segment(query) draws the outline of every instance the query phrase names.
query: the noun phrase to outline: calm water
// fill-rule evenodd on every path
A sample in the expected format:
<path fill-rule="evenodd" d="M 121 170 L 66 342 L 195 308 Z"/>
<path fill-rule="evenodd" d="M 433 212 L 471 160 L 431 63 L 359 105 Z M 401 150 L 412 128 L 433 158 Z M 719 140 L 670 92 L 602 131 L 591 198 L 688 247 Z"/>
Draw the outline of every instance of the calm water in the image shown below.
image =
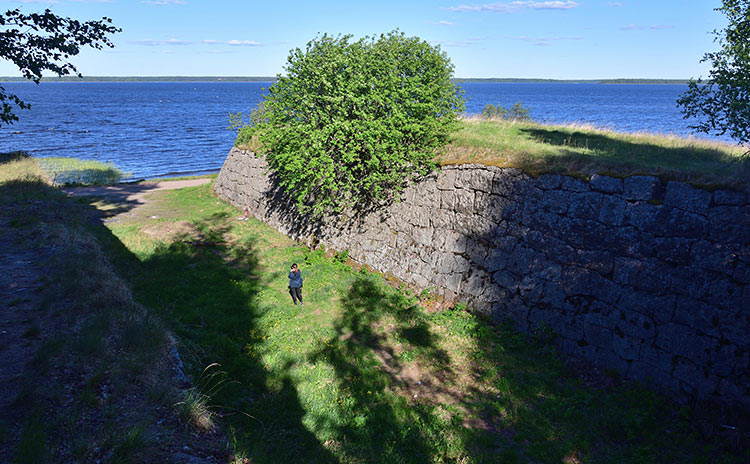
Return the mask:
<path fill-rule="evenodd" d="M 159 82 L 155 83 L 43 83 L 38 86 L 31 83 L 4 83 L 4 88 L 32 105 L 32 110 L 18 112 L 21 119 L 10 127 L 0 127 L 0 152 L 24 150 L 35 156 L 62 156 L 111 162 L 135 178 L 141 178 L 218 171 L 234 141 L 234 133 L 227 129 L 229 112 L 249 112 L 260 100 L 268 83 Z M 623 131 L 644 131 L 685 135 L 691 133 L 674 102 L 686 87 L 679 85 L 520 84 L 474 84 L 463 84 L 469 114 L 478 113 L 488 103 L 510 105 L 518 101 L 531 110 L 532 119 L 549 122 L 583 122 Z"/>

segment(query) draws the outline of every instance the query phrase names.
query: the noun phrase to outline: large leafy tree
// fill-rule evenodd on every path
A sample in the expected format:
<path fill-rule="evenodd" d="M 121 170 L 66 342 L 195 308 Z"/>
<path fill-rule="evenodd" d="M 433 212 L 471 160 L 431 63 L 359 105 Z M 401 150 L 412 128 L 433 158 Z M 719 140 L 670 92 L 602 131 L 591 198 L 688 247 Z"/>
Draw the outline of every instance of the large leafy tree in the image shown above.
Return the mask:
<path fill-rule="evenodd" d="M 72 74 L 80 75 L 75 67 L 68 60 L 79 53 L 82 47 L 89 46 L 96 49 L 113 46 L 107 35 L 121 31 L 112 25 L 112 20 L 105 17 L 100 20 L 82 22 L 69 18 L 57 16 L 47 9 L 42 13 L 23 14 L 18 8 L 0 15 L 0 59 L 12 61 L 19 69 L 24 77 L 39 84 L 44 71 L 50 71 L 60 76 Z M 26 110 L 30 105 L 22 101 L 18 96 L 6 93 L 5 89 L 0 85 L 0 124 L 9 124 L 19 119 L 14 112 L 14 106 Z"/>
<path fill-rule="evenodd" d="M 688 91 L 682 95 L 678 102 L 685 118 L 697 118 L 698 122 L 690 127 L 696 130 L 707 133 L 727 134 L 741 143 L 747 144 L 750 140 L 750 0 L 723 0 L 722 6 L 716 10 L 724 13 L 728 19 L 728 26 L 724 29 L 713 31 L 720 49 L 714 52 L 706 53 L 701 61 L 711 63 L 712 67 L 706 82 L 699 79 L 690 81 Z"/>
<path fill-rule="evenodd" d="M 456 86 L 451 81 L 453 66 L 444 52 L 424 41 L 394 31 L 377 37 L 368 37 L 355 41 L 349 35 L 334 37 L 324 35 L 309 42 L 305 50 L 297 49 L 291 51 L 285 68 L 288 73 L 271 86 L 262 108 L 262 118 L 256 118 L 256 125 L 248 129 L 259 139 L 269 165 L 287 192 L 305 210 L 311 209 L 317 213 L 385 198 L 400 190 L 404 181 L 411 176 L 428 173 L 435 165 L 433 159 L 437 148 L 446 143 L 464 105 Z"/>

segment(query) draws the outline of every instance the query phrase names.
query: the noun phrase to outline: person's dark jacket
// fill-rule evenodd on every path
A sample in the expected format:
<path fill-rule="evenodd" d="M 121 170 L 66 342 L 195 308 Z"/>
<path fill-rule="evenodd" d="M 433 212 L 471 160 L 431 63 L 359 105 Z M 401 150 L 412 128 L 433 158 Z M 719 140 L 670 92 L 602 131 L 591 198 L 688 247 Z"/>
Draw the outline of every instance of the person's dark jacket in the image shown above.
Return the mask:
<path fill-rule="evenodd" d="M 292 288 L 301 288 L 303 285 L 303 280 L 301 276 L 301 271 L 297 270 L 296 272 L 292 271 L 290 272 L 288 277 L 289 279 L 289 287 Z"/>

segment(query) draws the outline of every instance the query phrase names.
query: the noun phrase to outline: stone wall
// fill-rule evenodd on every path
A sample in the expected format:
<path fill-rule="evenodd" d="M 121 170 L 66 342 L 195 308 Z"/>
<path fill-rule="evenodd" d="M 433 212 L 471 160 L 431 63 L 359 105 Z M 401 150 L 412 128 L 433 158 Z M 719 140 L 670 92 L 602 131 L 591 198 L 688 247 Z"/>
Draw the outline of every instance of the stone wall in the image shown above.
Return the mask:
<path fill-rule="evenodd" d="M 267 172 L 265 162 L 248 152 L 233 148 L 213 187 L 218 195 L 291 237 L 337 250 L 347 249 L 351 258 L 420 288 L 432 287 L 440 294 L 465 301 L 475 310 L 491 315 L 496 321 L 512 320 L 519 330 L 530 333 L 542 324 L 555 331 L 561 350 L 666 391 L 682 402 L 694 399 L 718 400 L 750 410 L 750 209 L 748 193 L 725 190 L 705 191 L 680 182 L 661 183 L 652 176 L 633 176 L 624 179 L 594 175 L 589 182 L 561 175 L 527 176 L 521 170 L 473 165 L 450 166 L 407 187 L 401 201 L 359 217 L 346 214 L 314 222 L 299 214 Z"/>

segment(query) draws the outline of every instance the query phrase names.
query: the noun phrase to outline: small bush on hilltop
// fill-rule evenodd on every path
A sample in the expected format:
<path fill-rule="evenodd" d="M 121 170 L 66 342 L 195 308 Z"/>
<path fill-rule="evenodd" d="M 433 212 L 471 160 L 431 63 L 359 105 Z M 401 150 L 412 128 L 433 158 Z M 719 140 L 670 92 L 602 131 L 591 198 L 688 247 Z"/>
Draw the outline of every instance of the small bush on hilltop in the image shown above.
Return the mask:
<path fill-rule="evenodd" d="M 521 102 L 517 102 L 511 108 L 506 108 L 499 104 L 496 106 L 492 104 L 489 104 L 484 107 L 481 114 L 482 118 L 487 119 L 518 120 L 516 121 L 527 121 L 531 120 L 530 115 L 530 110 L 522 105 Z"/>
<path fill-rule="evenodd" d="M 287 192 L 304 209 L 317 213 L 386 198 L 399 191 L 406 178 L 427 173 L 434 168 L 435 150 L 447 143 L 451 132 L 457 127 L 457 117 L 463 109 L 463 101 L 451 79 L 454 66 L 439 48 L 417 38 L 394 31 L 377 37 L 366 37 L 352 43 L 350 35 L 335 37 L 324 35 L 309 42 L 305 50 L 295 49 L 289 55 L 286 67 L 287 74 L 271 86 L 262 108 L 262 117 L 255 118 L 254 124 L 240 130 L 238 140 L 258 139 L 263 148 L 269 165 Z"/>

